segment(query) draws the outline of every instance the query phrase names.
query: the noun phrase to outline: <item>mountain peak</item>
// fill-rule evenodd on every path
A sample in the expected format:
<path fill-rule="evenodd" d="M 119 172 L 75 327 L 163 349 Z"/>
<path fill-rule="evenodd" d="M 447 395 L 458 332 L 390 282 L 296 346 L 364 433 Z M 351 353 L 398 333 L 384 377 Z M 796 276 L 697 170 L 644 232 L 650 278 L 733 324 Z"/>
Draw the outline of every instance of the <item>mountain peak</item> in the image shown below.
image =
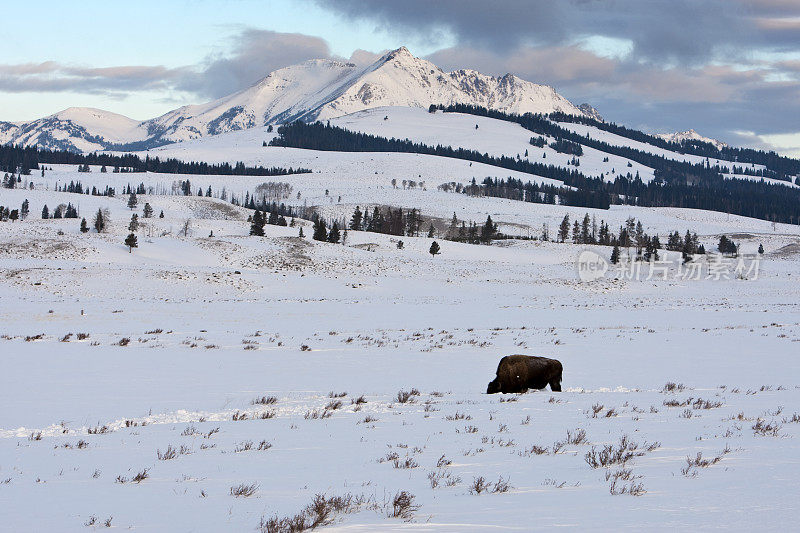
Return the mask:
<path fill-rule="evenodd" d="M 204 104 L 184 106 L 144 122 L 138 122 L 115 114 L 87 108 L 72 108 L 54 115 L 48 123 L 32 122 L 31 135 L 23 139 L 17 131 L 8 127 L 0 142 L 22 142 L 43 145 L 48 138 L 59 147 L 69 147 L 81 151 L 106 148 L 123 149 L 130 147 L 137 149 L 271 124 L 278 124 L 299 120 L 310 121 L 331 119 L 370 108 L 393 106 L 427 108 L 432 104 L 468 104 L 515 114 L 561 112 L 581 116 L 580 110 L 550 87 L 529 82 L 510 73 L 498 78 L 472 70 L 444 71 L 426 59 L 415 57 L 405 46 L 386 52 L 369 66 L 329 59 L 310 60 L 276 70 L 246 89 Z M 43 130 L 47 137 L 32 134 Z"/>
<path fill-rule="evenodd" d="M 418 59 L 404 46 L 401 47 L 394 50 L 388 52 L 381 58 L 377 61 L 382 63 L 388 62 L 394 60 L 414 60 Z"/>

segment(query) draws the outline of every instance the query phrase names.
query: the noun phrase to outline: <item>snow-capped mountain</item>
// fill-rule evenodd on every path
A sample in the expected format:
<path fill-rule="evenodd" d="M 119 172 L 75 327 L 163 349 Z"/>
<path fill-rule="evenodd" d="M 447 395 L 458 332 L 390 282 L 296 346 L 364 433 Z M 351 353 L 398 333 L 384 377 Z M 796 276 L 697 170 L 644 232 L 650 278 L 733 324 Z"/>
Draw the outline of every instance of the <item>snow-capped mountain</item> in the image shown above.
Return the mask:
<path fill-rule="evenodd" d="M 693 129 L 687 131 L 665 134 L 658 134 L 656 137 L 672 142 L 680 144 L 686 141 L 698 141 L 708 143 L 713 145 L 718 149 L 728 146 L 727 144 L 715 139 L 702 136 Z"/>
<path fill-rule="evenodd" d="M 547 113 L 555 111 L 578 115 L 585 114 L 551 87 L 532 83 L 509 74 L 501 77 L 488 76 L 472 70 L 444 71 L 428 61 L 413 56 L 404 46 L 384 55 L 372 64 L 364 66 L 332 60 L 311 60 L 275 71 L 247 89 L 205 104 L 184 106 L 156 118 L 140 122 L 116 114 L 94 109 L 72 108 L 42 119 L 24 123 L 0 123 L 0 142 L 85 151 L 104 149 L 139 149 L 237 130 L 298 120 L 312 121 L 333 118 L 370 108 L 385 106 L 428 107 L 431 103 L 441 104 L 466 103 L 513 113 Z"/>
<path fill-rule="evenodd" d="M 578 106 L 579 110 L 585 115 L 601 122 L 605 122 L 603 118 L 599 111 L 591 105 L 587 103 L 583 103 Z"/>

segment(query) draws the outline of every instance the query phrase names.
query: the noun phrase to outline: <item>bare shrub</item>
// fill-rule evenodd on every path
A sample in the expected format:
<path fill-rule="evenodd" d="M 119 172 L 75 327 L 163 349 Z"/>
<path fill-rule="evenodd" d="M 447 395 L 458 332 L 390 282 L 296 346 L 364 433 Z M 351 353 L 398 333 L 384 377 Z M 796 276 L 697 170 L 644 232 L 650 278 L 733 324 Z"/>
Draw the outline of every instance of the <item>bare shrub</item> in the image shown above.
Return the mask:
<path fill-rule="evenodd" d="M 778 436 L 781 426 L 773 421 L 767 423 L 764 419 L 758 418 L 755 424 L 752 425 L 752 429 L 756 435 L 767 436 Z"/>
<path fill-rule="evenodd" d="M 329 393 L 329 398 L 342 398 L 347 396 L 347 392 L 335 393 L 337 392 L 332 391 L 330 392 Z"/>
<path fill-rule="evenodd" d="M 31 441 L 41 441 L 42 439 L 42 433 L 43 432 L 40 431 L 36 432 L 32 432 L 29 437 L 30 442 Z"/>
<path fill-rule="evenodd" d="M 232 416 L 232 420 L 235 421 L 242 421 L 247 419 L 248 417 L 247 413 L 243 413 L 237 410 Z"/>
<path fill-rule="evenodd" d="M 683 391 L 685 387 L 682 383 L 678 384 L 671 382 L 667 382 L 662 389 L 661 393 L 675 392 L 679 392 Z"/>
<path fill-rule="evenodd" d="M 392 501 L 392 506 L 391 517 L 396 518 L 400 518 L 404 520 L 410 520 L 413 516 L 415 512 L 419 510 L 420 506 L 413 503 L 415 498 L 414 495 L 406 491 L 401 491 L 395 495 Z"/>
<path fill-rule="evenodd" d="M 534 455 L 543 455 L 548 453 L 548 447 L 542 447 L 537 445 L 533 445 L 530 447 L 525 449 L 518 452 L 519 457 L 530 457 Z"/>
<path fill-rule="evenodd" d="M 269 405 L 277 403 L 277 398 L 274 396 L 262 396 L 251 401 L 251 405 Z"/>
<path fill-rule="evenodd" d="M 273 410 L 274 411 L 265 411 L 257 415 L 257 418 L 263 420 L 271 419 L 275 417 L 277 413 Z"/>
<path fill-rule="evenodd" d="M 644 455 L 647 451 L 652 451 L 659 447 L 660 443 L 656 442 L 642 445 L 630 441 L 627 435 L 623 435 L 617 445 L 611 444 L 605 445 L 598 451 L 594 446 L 585 456 L 585 460 L 589 466 L 593 468 L 606 467 L 614 465 L 623 465 L 632 459 Z"/>
<path fill-rule="evenodd" d="M 105 434 L 110 432 L 111 431 L 109 427 L 106 425 L 102 425 L 104 426 L 97 426 L 93 428 L 88 428 L 87 431 L 88 434 Z"/>
<path fill-rule="evenodd" d="M 697 452 L 696 457 L 691 457 L 687 456 L 686 461 L 687 463 L 685 467 L 681 469 L 681 474 L 688 477 L 697 475 L 693 469 L 702 468 L 707 468 L 716 464 L 721 461 L 726 454 L 730 453 L 730 448 L 726 446 L 719 455 L 710 459 L 703 457 L 702 452 Z"/>
<path fill-rule="evenodd" d="M 137 484 L 146 479 L 150 477 L 149 476 L 148 470 L 150 469 L 145 469 L 135 475 L 131 480 L 133 482 L 137 483 Z"/>
<path fill-rule="evenodd" d="M 507 492 L 511 488 L 507 481 L 501 476 L 498 481 L 494 483 L 492 490 L 493 493 L 503 493 Z"/>
<path fill-rule="evenodd" d="M 566 441 L 567 444 L 575 445 L 579 445 L 587 443 L 586 431 L 583 429 L 578 429 L 573 433 L 567 430 Z"/>
<path fill-rule="evenodd" d="M 402 390 L 397 393 L 396 399 L 398 403 L 407 403 L 413 401 L 413 396 L 419 396 L 420 392 L 415 388 L 413 388 L 409 391 L 402 391 Z"/>
<path fill-rule="evenodd" d="M 177 451 L 172 445 L 168 445 L 167 449 L 162 453 L 159 448 L 157 451 L 157 458 L 160 460 L 169 460 L 174 459 L 177 455 Z"/>
<path fill-rule="evenodd" d="M 255 483 L 250 484 L 242 483 L 235 486 L 230 487 L 230 494 L 235 497 L 251 497 L 258 491 L 259 485 Z"/>
<path fill-rule="evenodd" d="M 358 422 L 359 423 L 370 424 L 368 423 L 376 422 L 379 420 L 378 419 L 369 415 L 367 415 L 364 419 Z"/>
<path fill-rule="evenodd" d="M 343 403 L 341 400 L 332 400 L 325 406 L 325 410 L 336 410 L 342 407 Z"/>
<path fill-rule="evenodd" d="M 491 485 L 483 476 L 479 476 L 481 477 L 474 478 L 472 483 L 469 488 L 470 494 L 474 494 L 478 495 L 489 490 L 490 490 Z"/>
<path fill-rule="evenodd" d="M 257 529 L 262 533 L 298 533 L 331 524 L 337 514 L 355 513 L 366 501 L 363 496 L 354 496 L 349 493 L 343 496 L 335 496 L 329 497 L 319 494 L 315 495 L 313 500 L 300 512 L 293 516 L 281 518 L 277 516 L 269 518 L 262 517 Z"/>
<path fill-rule="evenodd" d="M 84 340 L 88 338 L 89 338 L 90 335 L 87 333 L 77 333 L 76 338 L 77 336 L 77 340 Z"/>
<path fill-rule="evenodd" d="M 722 402 L 705 400 L 699 398 L 694 401 L 691 405 L 693 409 L 712 409 L 721 407 L 723 405 Z"/>
<path fill-rule="evenodd" d="M 618 479 L 614 479 L 611 483 L 609 490 L 610 494 L 615 495 L 619 495 L 626 494 L 634 496 L 641 496 L 647 493 L 642 482 L 631 481 L 626 483 L 619 483 Z"/>
<path fill-rule="evenodd" d="M 115 344 L 122 347 L 127 346 L 130 342 L 130 338 L 125 337 L 121 339 L 116 343 Z"/>
<path fill-rule="evenodd" d="M 597 403 L 592 406 L 592 418 L 597 418 L 598 414 L 603 410 L 604 406 L 605 405 L 601 404 Z"/>
<path fill-rule="evenodd" d="M 248 451 L 252 450 L 253 446 L 253 442 L 251 441 L 246 441 L 241 443 L 235 447 L 234 452 L 241 452 Z"/>
<path fill-rule="evenodd" d="M 412 457 L 406 456 L 403 460 L 397 457 L 392 460 L 393 467 L 396 469 L 411 469 L 419 467 L 419 465 Z"/>
<path fill-rule="evenodd" d="M 351 404 L 360 405 L 366 404 L 367 402 L 366 398 L 362 395 L 357 398 L 353 399 L 351 399 Z"/>

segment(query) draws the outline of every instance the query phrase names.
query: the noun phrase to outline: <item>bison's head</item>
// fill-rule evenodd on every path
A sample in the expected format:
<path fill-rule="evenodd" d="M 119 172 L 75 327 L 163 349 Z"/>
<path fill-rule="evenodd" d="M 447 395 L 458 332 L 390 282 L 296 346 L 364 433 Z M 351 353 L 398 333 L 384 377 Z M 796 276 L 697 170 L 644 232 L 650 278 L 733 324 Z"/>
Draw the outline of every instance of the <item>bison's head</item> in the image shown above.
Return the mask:
<path fill-rule="evenodd" d="M 500 391 L 500 387 L 498 379 L 494 380 L 488 384 L 487 390 L 487 394 L 492 394 L 501 392 Z"/>

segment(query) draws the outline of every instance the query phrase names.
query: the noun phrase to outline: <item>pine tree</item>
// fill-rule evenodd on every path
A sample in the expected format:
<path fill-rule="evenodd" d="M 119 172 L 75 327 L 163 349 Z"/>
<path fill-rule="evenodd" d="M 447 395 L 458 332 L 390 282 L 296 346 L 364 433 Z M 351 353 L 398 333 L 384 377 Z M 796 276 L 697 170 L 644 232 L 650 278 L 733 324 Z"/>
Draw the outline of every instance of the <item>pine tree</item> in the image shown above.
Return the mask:
<path fill-rule="evenodd" d="M 22 220 L 26 219 L 29 213 L 29 203 L 27 199 L 25 199 L 22 204 L 20 212 L 20 217 Z"/>
<path fill-rule="evenodd" d="M 129 253 L 132 253 L 132 248 L 137 247 L 138 247 L 137 237 L 134 233 L 130 233 L 126 238 L 124 242 L 124 244 L 128 246 L 129 248 Z"/>
<path fill-rule="evenodd" d="M 363 218 L 363 214 L 361 211 L 359 206 L 356 206 L 350 222 L 350 226 L 349 226 L 351 230 L 356 230 L 356 231 L 360 230 Z"/>
<path fill-rule="evenodd" d="M 314 225 L 314 231 L 312 237 L 314 240 L 321 241 L 327 241 L 327 229 L 325 221 L 321 219 L 317 219 Z"/>
<path fill-rule="evenodd" d="M 620 255 L 620 250 L 618 245 L 614 245 L 611 256 L 610 261 L 613 264 L 617 264 L 619 263 Z"/>
<path fill-rule="evenodd" d="M 135 213 L 133 213 L 128 227 L 129 231 L 134 232 L 138 230 L 139 226 L 138 215 Z"/>
<path fill-rule="evenodd" d="M 16 209 L 10 211 L 8 216 L 9 220 L 13 222 L 17 220 L 19 217 L 19 211 Z"/>
<path fill-rule="evenodd" d="M 85 233 L 89 231 L 89 227 L 88 226 L 85 218 L 83 218 L 80 225 L 80 231 L 83 233 Z"/>
<path fill-rule="evenodd" d="M 301 238 L 303 238 L 305 237 L 304 233 L 303 228 L 304 227 L 300 226 L 299 231 L 299 235 L 297 235 Z"/>
<path fill-rule="evenodd" d="M 432 223 L 431 223 L 429 227 L 428 234 L 428 238 L 430 238 L 434 237 L 435 231 L 435 229 Z"/>
<path fill-rule="evenodd" d="M 249 234 L 252 236 L 264 236 L 264 231 L 265 221 L 263 216 L 260 210 L 256 210 L 252 218 L 252 222 Z"/>
<path fill-rule="evenodd" d="M 763 254 L 764 252 L 763 244 L 759 244 L 758 252 L 759 254 Z"/>
<path fill-rule="evenodd" d="M 105 228 L 105 221 L 104 216 L 101 209 L 98 209 L 94 219 L 94 227 L 98 233 L 102 233 Z"/>
<path fill-rule="evenodd" d="M 334 221 L 330 231 L 327 238 L 328 242 L 333 243 L 338 243 L 340 239 L 340 232 L 338 227 L 338 223 Z"/>
<path fill-rule="evenodd" d="M 493 222 L 489 214 L 486 221 L 481 229 L 481 236 L 480 238 L 482 242 L 489 244 L 494 237 L 497 230 L 497 226 Z"/>
<path fill-rule="evenodd" d="M 127 205 L 129 209 L 135 209 L 138 203 L 138 200 L 135 192 L 131 192 L 131 193 L 129 197 Z"/>
<path fill-rule="evenodd" d="M 162 209 L 160 212 L 159 218 L 163 219 L 164 217 L 164 213 Z"/>
<path fill-rule="evenodd" d="M 436 255 L 440 253 L 440 247 L 436 241 L 433 241 L 430 247 L 429 252 L 434 258 Z"/>
<path fill-rule="evenodd" d="M 570 224 L 569 215 L 567 214 L 563 219 L 559 227 L 559 234 L 558 234 L 560 242 L 564 243 L 569 236 Z"/>
<path fill-rule="evenodd" d="M 153 209 L 150 204 L 146 202 L 143 209 L 143 217 L 146 218 L 151 218 L 153 215 Z"/>
<path fill-rule="evenodd" d="M 41 215 L 42 220 L 43 219 L 48 219 L 49 217 L 49 211 L 47 206 L 46 203 L 43 207 Z"/>

